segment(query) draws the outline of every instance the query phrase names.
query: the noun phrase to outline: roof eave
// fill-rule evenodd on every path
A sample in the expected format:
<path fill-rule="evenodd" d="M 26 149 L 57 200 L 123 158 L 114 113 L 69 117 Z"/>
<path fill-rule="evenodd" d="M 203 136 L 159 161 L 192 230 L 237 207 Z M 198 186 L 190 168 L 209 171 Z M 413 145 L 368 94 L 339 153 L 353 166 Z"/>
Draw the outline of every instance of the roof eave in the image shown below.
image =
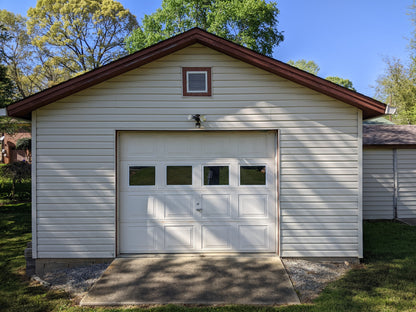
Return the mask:
<path fill-rule="evenodd" d="M 94 70 L 28 97 L 7 107 L 8 115 L 30 119 L 32 111 L 58 100 L 131 70 L 139 67 L 184 48 L 195 43 L 199 43 L 230 56 L 277 75 L 358 108 L 362 110 L 364 119 L 384 115 L 386 105 L 366 96 L 350 90 L 281 62 L 248 49 L 197 28 L 188 31 L 120 59 Z"/>

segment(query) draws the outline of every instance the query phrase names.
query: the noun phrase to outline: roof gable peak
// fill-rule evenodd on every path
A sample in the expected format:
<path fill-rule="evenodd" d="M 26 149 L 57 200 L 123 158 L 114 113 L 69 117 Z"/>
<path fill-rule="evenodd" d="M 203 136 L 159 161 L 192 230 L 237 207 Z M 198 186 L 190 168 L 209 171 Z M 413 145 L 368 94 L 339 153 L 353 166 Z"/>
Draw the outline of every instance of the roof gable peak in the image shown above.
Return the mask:
<path fill-rule="evenodd" d="M 47 89 L 7 106 L 8 116 L 20 117 L 30 119 L 32 111 L 114 77 L 144 65 L 182 49 L 193 44 L 198 43 L 213 49 L 294 82 L 356 107 L 362 110 L 364 119 L 378 116 L 384 114 L 385 108 L 384 104 L 371 98 L 338 85 L 284 63 L 212 34 L 196 27 L 144 49 L 119 59 L 101 67 Z"/>

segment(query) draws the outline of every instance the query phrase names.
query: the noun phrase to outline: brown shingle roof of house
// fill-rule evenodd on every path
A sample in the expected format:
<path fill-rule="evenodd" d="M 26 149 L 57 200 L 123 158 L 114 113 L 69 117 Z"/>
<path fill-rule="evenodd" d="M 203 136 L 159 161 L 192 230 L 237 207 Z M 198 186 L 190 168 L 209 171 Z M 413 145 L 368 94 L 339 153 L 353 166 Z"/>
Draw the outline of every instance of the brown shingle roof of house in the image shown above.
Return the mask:
<path fill-rule="evenodd" d="M 194 28 L 190 30 L 132 54 L 119 59 L 113 62 L 35 94 L 12 104 L 7 107 L 8 115 L 31 119 L 31 112 L 41 107 L 97 84 L 175 52 L 188 46 L 198 43 L 272 73 L 358 108 L 362 110 L 364 119 L 380 116 L 385 113 L 385 104 L 366 96 L 348 89 L 279 61 L 256 52 L 207 32 L 198 28 Z"/>
<path fill-rule="evenodd" d="M 416 147 L 416 126 L 412 125 L 363 125 L 363 145 L 368 146 L 400 147 Z"/>

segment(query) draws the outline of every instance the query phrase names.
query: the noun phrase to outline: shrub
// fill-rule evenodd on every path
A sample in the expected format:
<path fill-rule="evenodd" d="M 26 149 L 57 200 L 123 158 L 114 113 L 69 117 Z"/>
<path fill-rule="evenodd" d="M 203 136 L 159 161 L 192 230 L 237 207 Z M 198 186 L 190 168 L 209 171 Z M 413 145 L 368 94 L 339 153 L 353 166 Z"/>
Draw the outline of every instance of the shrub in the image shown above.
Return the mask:
<path fill-rule="evenodd" d="M 2 177 L 6 178 L 11 180 L 12 182 L 11 195 L 10 193 L 11 198 L 15 198 L 16 188 L 16 184 L 18 183 L 22 183 L 24 179 L 25 180 L 30 178 L 31 176 L 31 165 L 26 162 L 22 161 L 20 162 L 16 162 L 8 164 L 5 165 L 0 167 L 0 173 Z"/>

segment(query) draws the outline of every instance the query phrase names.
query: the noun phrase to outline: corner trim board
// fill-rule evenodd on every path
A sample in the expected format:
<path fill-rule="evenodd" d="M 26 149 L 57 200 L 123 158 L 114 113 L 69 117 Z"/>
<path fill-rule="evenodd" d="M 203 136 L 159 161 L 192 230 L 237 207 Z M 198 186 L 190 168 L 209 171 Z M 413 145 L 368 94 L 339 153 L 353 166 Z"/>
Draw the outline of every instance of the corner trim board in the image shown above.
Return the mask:
<path fill-rule="evenodd" d="M 363 129 L 362 125 L 363 117 L 363 113 L 360 109 L 357 112 L 358 125 L 357 129 L 358 135 L 357 143 L 358 147 L 358 164 L 357 162 L 358 170 L 358 257 L 363 259 L 363 143 L 362 145 L 363 137 L 362 139 L 363 133 Z"/>
<path fill-rule="evenodd" d="M 32 207 L 31 206 L 32 214 L 32 258 L 35 259 L 37 258 L 37 183 L 36 185 L 37 179 L 37 139 L 36 141 L 37 135 L 37 112 L 32 110 L 32 138 L 31 142 L 32 146 L 32 158 L 31 173 L 32 177 L 31 181 Z"/>

